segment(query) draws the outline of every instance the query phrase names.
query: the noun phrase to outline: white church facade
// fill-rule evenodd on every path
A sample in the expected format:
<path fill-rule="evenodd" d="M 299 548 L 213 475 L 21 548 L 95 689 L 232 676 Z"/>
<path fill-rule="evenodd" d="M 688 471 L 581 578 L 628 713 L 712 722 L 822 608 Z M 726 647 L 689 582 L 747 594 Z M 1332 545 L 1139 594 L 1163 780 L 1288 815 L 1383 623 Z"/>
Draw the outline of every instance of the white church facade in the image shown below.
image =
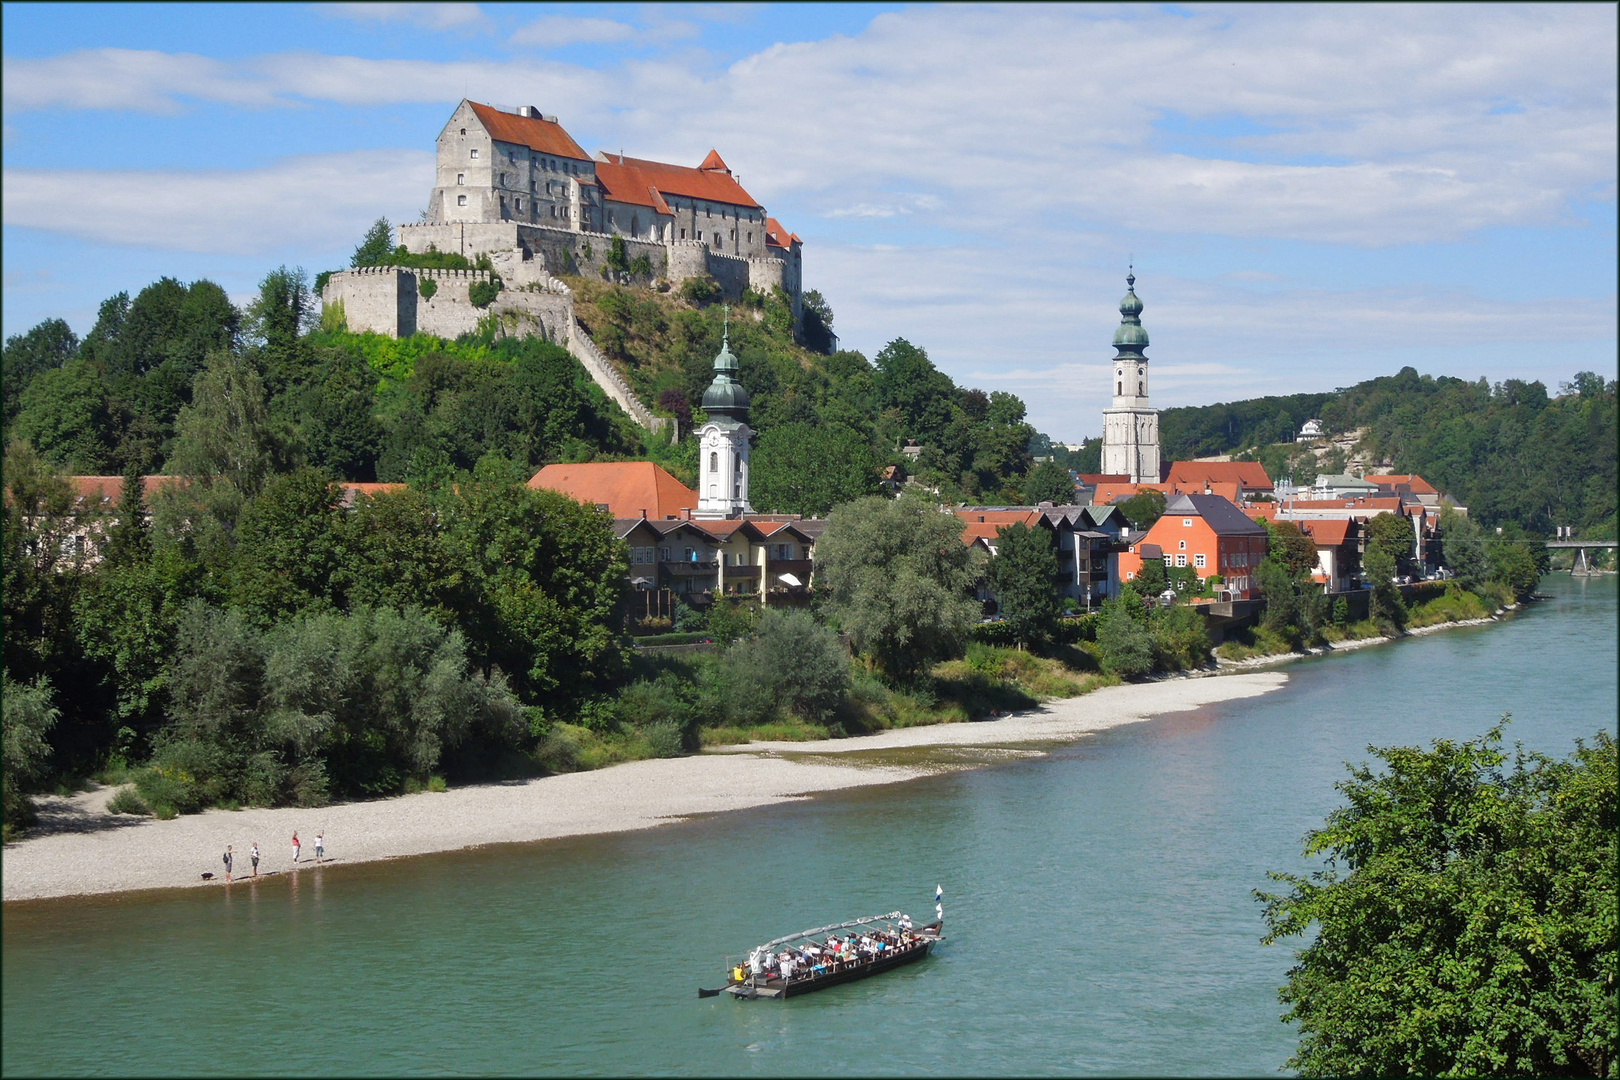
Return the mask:
<path fill-rule="evenodd" d="M 1134 271 L 1127 276 L 1128 292 L 1120 303 L 1121 323 L 1113 338 L 1116 354 L 1114 361 L 1114 394 L 1111 407 L 1105 410 L 1101 470 L 1104 474 L 1125 475 L 1131 483 L 1159 483 L 1161 469 L 1157 410 L 1149 407 L 1147 361 L 1143 351 L 1150 341 L 1139 319 L 1143 304 L 1134 292 Z"/>

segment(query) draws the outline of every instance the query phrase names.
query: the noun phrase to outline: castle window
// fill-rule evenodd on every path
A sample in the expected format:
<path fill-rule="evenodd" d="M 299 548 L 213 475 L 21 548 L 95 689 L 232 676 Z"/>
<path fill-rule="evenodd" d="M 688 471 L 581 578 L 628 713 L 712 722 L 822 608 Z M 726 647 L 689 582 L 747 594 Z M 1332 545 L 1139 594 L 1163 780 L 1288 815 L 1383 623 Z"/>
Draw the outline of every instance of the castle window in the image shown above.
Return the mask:
<path fill-rule="evenodd" d="M 467 205 L 467 195 L 459 195 L 457 198 L 457 205 L 462 206 Z"/>
<path fill-rule="evenodd" d="M 465 186 L 465 173 L 457 173 L 457 186 Z"/>
<path fill-rule="evenodd" d="M 701 242 L 703 239 L 703 233 L 700 229 L 696 234 L 696 239 Z"/>
<path fill-rule="evenodd" d="M 517 211 L 522 212 L 523 206 L 521 198 L 518 198 L 515 203 L 515 207 Z"/>
<path fill-rule="evenodd" d="M 471 148 L 469 154 L 471 159 L 477 159 L 479 156 L 479 152 L 477 148 Z"/>
<path fill-rule="evenodd" d="M 464 137 L 467 133 L 467 129 L 465 128 L 460 129 L 460 134 Z"/>
<path fill-rule="evenodd" d="M 680 239 L 684 240 L 687 239 L 687 231 L 684 227 L 680 231 Z"/>
<path fill-rule="evenodd" d="M 517 159 L 516 156 L 515 151 L 509 151 L 509 163 L 516 164 Z"/>
<path fill-rule="evenodd" d="M 751 245 L 754 241 L 754 234 L 749 232 L 748 237 L 748 241 Z"/>

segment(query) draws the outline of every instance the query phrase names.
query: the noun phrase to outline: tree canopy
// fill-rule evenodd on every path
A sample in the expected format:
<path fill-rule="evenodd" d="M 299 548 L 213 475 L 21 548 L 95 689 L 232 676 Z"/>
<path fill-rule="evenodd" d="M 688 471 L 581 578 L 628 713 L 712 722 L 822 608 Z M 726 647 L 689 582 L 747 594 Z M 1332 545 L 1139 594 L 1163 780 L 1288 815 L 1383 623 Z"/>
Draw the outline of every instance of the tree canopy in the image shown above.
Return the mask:
<path fill-rule="evenodd" d="M 1272 873 L 1287 893 L 1255 893 L 1265 909 L 1266 944 L 1315 932 L 1279 994 L 1302 1038 L 1287 1066 L 1306 1076 L 1613 1076 L 1616 1044 L 1616 751 L 1613 736 L 1602 732 L 1566 760 L 1502 748 L 1500 724 L 1475 741 L 1437 740 L 1430 749 L 1368 747 L 1385 768 L 1353 767 L 1338 787 L 1347 801 L 1306 837 L 1305 856 L 1326 858 L 1328 867 L 1306 876 Z"/>
<path fill-rule="evenodd" d="M 852 646 L 881 670 L 902 679 L 915 675 L 927 662 L 959 654 L 969 628 L 978 618 L 978 605 L 967 593 L 977 573 L 969 549 L 961 542 L 962 522 L 918 497 L 905 495 L 895 501 L 874 496 L 847 504 L 831 517 L 816 550 L 818 581 L 827 590 L 823 609 L 835 625 L 850 635 Z"/>

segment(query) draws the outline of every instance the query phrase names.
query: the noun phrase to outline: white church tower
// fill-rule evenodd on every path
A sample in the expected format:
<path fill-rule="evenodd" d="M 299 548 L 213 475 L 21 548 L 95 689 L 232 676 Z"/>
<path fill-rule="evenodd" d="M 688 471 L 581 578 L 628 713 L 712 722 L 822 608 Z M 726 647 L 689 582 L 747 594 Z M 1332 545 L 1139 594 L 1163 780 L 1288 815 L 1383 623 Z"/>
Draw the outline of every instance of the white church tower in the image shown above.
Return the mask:
<path fill-rule="evenodd" d="M 1142 353 L 1150 341 L 1138 318 L 1144 306 L 1134 293 L 1134 271 L 1127 276 L 1128 291 L 1120 304 L 1121 324 L 1113 339 L 1117 354 L 1113 361 L 1115 389 L 1112 406 L 1104 411 L 1104 429 L 1101 467 L 1102 473 L 1127 475 L 1131 483 L 1160 483 L 1160 461 L 1158 411 L 1148 406 L 1147 359 Z"/>
<path fill-rule="evenodd" d="M 697 518 L 734 518 L 753 511 L 748 500 L 749 453 L 752 431 L 746 424 L 749 395 L 733 376 L 739 365 L 729 350 L 729 329 L 724 331 L 722 348 L 714 362 L 715 376 L 700 402 L 708 421 L 697 431 L 700 455 Z"/>

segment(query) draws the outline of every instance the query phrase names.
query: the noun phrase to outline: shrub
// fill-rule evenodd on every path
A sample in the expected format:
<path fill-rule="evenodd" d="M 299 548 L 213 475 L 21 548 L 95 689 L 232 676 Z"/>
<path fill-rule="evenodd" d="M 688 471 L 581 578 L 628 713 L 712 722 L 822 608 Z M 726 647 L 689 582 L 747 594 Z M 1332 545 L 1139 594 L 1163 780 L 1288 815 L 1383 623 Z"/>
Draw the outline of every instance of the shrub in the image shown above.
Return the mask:
<path fill-rule="evenodd" d="M 826 723 L 842 706 L 850 690 L 849 658 L 836 635 L 802 611 L 766 611 L 752 635 L 729 649 L 724 663 L 736 699 L 759 699 L 755 714 L 766 716 L 778 706 L 810 723 Z"/>
<path fill-rule="evenodd" d="M 717 282 L 713 278 L 704 277 L 702 278 L 689 278 L 680 285 L 679 296 L 688 302 L 700 307 L 714 303 L 721 298 L 722 292 Z"/>
<path fill-rule="evenodd" d="M 672 722 L 665 721 L 652 724 L 642 729 L 642 735 L 652 756 L 658 758 L 667 758 L 679 756 L 683 748 L 683 734 L 681 726 Z"/>
<path fill-rule="evenodd" d="M 107 811 L 112 814 L 124 814 L 136 816 L 150 816 L 152 811 L 145 802 L 136 792 L 133 788 L 126 787 L 119 790 L 109 801 L 107 805 Z"/>
<path fill-rule="evenodd" d="M 1168 670 L 1182 670 L 1199 668 L 1208 664 L 1211 648 L 1204 615 L 1194 608 L 1179 603 L 1167 608 L 1155 610 L 1149 618 L 1149 626 L 1159 667 Z"/>
<path fill-rule="evenodd" d="M 436 280 L 428 277 L 422 277 L 419 279 L 418 290 L 421 297 L 429 300 L 436 294 L 438 287 Z"/>
<path fill-rule="evenodd" d="M 475 307 L 482 308 L 488 307 L 498 296 L 501 290 L 501 283 L 497 277 L 487 281 L 482 280 L 474 282 L 469 288 L 469 300 Z"/>
<path fill-rule="evenodd" d="M 629 271 L 634 275 L 642 277 L 651 277 L 653 270 L 649 256 L 642 254 L 629 263 Z"/>
<path fill-rule="evenodd" d="M 1154 666 L 1154 641 L 1148 630 L 1137 618 L 1131 608 L 1137 600 L 1133 590 L 1122 590 L 1121 596 L 1107 602 L 1097 634 L 1100 663 L 1106 673 L 1124 678 L 1136 677 L 1148 673 Z"/>
<path fill-rule="evenodd" d="M 447 784 L 443 776 L 434 775 L 429 777 L 426 786 L 426 791 L 437 793 L 442 793 L 447 791 Z"/>

